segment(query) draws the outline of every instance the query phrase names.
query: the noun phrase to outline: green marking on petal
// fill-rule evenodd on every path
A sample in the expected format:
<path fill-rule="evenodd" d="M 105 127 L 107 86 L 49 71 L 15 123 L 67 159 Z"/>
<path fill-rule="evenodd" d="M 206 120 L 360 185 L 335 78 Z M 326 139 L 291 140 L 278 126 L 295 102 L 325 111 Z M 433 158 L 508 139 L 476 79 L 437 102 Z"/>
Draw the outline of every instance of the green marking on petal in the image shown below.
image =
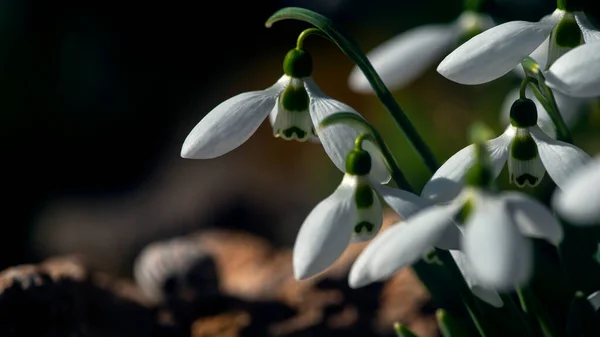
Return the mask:
<path fill-rule="evenodd" d="M 533 187 L 537 185 L 538 184 L 540 179 L 531 175 L 527 173 L 526 173 L 516 177 L 514 177 L 517 186 L 524 186 L 528 185 Z"/>
<path fill-rule="evenodd" d="M 535 159 L 538 155 L 538 151 L 537 146 L 535 142 L 531 136 L 528 134 L 525 136 L 515 136 L 511 144 L 510 149 L 510 156 L 514 159 L 524 161 Z"/>
<path fill-rule="evenodd" d="M 295 48 L 289 51 L 286 55 L 284 59 L 283 65 L 283 69 L 285 74 L 294 78 L 298 78 L 307 77 L 311 75 L 313 67 L 313 61 L 311 55 L 307 51 L 300 49 Z"/>
<path fill-rule="evenodd" d="M 303 85 L 297 86 L 292 84 L 287 86 L 280 96 L 280 100 L 282 105 L 285 110 L 292 112 L 304 112 L 308 111 L 309 107 L 310 100 L 308 94 L 305 89 Z"/>
<path fill-rule="evenodd" d="M 361 209 L 362 208 L 368 208 L 372 206 L 374 202 L 372 188 L 368 184 L 364 183 L 365 184 L 360 184 L 356 187 L 355 196 L 355 200 L 357 208 Z"/>
<path fill-rule="evenodd" d="M 538 117 L 537 110 L 535 103 L 532 100 L 525 98 L 518 99 L 512 104 L 510 112 L 510 121 L 513 126 L 523 128 L 531 127 L 536 125 Z"/>
<path fill-rule="evenodd" d="M 372 233 L 375 227 L 375 225 L 366 221 L 363 221 L 354 226 L 354 231 L 356 234 L 360 234 L 364 231 L 366 231 L 368 233 Z"/>
<path fill-rule="evenodd" d="M 556 27 L 555 30 L 554 39 L 558 46 L 569 48 L 573 48 L 581 44 L 582 38 L 582 33 L 580 28 L 575 19 L 572 15 L 565 15 L 565 16 Z"/>
<path fill-rule="evenodd" d="M 301 129 L 297 127 L 294 126 L 283 131 L 284 136 L 289 139 L 293 138 L 293 135 L 296 134 L 296 138 L 300 140 L 305 139 L 305 138 L 307 135 L 307 133 Z"/>
<path fill-rule="evenodd" d="M 423 258 L 423 259 L 426 263 L 431 264 L 443 265 L 442 261 L 439 258 L 435 249 L 433 249 L 428 252 L 427 252 Z"/>

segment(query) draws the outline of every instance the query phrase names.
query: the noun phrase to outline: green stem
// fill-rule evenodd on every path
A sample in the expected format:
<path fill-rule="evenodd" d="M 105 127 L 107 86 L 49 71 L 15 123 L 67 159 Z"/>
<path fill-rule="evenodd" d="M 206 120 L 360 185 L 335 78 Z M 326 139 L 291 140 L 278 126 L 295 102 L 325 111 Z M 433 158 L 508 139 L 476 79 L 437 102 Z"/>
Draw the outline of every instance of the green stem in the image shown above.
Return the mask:
<path fill-rule="evenodd" d="M 526 98 L 526 91 L 527 85 L 533 82 L 537 82 L 537 80 L 528 76 L 526 76 L 522 81 L 520 86 L 519 95 L 520 93 L 520 98 L 522 99 Z"/>
<path fill-rule="evenodd" d="M 345 54 L 358 66 L 368 80 L 377 96 L 400 128 L 410 143 L 421 158 L 427 167 L 432 173 L 437 170 L 438 164 L 433 154 L 427 145 L 423 140 L 394 98 L 358 44 L 344 34 L 338 29 L 336 29 L 330 19 L 322 15 L 307 9 L 294 7 L 287 7 L 276 12 L 267 20 L 265 24 L 267 28 L 271 27 L 273 23 L 287 19 L 295 19 L 307 22 L 318 28 L 326 34 L 340 49 Z"/>
<path fill-rule="evenodd" d="M 546 337 L 557 337 L 561 336 L 552 321 L 550 316 L 544 307 L 540 305 L 539 301 L 531 290 L 527 288 L 523 288 L 517 287 L 517 293 L 522 306 L 524 311 L 529 315 L 536 317 Z"/>
<path fill-rule="evenodd" d="M 320 29 L 316 28 L 310 28 L 300 32 L 302 33 L 298 36 L 297 43 L 297 49 L 304 49 L 304 41 L 307 37 L 311 35 L 315 35 L 323 37 L 328 39 L 328 36 L 323 33 Z"/>
<path fill-rule="evenodd" d="M 548 91 L 551 95 L 548 99 L 538 87 L 532 83 L 529 83 L 532 90 L 534 94 L 538 100 L 546 110 L 557 130 L 557 136 L 559 140 L 569 143 L 573 144 L 573 139 L 569 129 L 561 115 L 558 108 L 552 91 L 548 87 Z M 539 81 L 536 82 L 539 84 Z"/>
<path fill-rule="evenodd" d="M 363 118 L 355 113 L 349 112 L 338 112 L 323 119 L 318 127 L 320 129 L 339 123 L 356 123 L 360 127 L 364 128 L 369 134 L 360 134 L 355 141 L 355 146 L 360 145 L 364 139 L 374 140 L 381 152 L 384 158 L 392 178 L 398 187 L 401 189 L 414 193 L 414 190 L 404 175 L 380 133 L 369 123 Z"/>

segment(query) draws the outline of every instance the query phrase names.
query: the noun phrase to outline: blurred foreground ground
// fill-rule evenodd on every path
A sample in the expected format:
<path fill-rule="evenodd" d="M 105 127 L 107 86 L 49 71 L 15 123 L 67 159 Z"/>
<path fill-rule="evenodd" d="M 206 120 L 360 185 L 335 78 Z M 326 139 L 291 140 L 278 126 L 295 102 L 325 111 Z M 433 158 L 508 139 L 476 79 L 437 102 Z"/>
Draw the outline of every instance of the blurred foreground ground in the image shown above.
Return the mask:
<path fill-rule="evenodd" d="M 239 336 L 315 336 L 374 337 L 393 336 L 393 322 L 402 322 L 421 337 L 433 337 L 438 335 L 432 306 L 427 293 L 409 269 L 403 269 L 388 281 L 353 290 L 347 286 L 347 271 L 365 244 L 354 244 L 332 268 L 312 279 L 298 282 L 292 277 L 291 250 L 275 248 L 262 238 L 242 231 L 226 230 L 203 230 L 181 238 L 177 248 L 165 240 L 148 246 L 144 252 L 150 252 L 150 264 L 145 265 L 146 273 L 160 288 L 160 295 L 148 291 L 148 283 L 117 277 L 91 269 L 80 256 L 64 256 L 48 259 L 37 265 L 23 265 L 7 269 L 0 273 L 0 336 L 115 336 L 119 337 L 150 336 L 234 337 Z M 163 270 L 185 259 L 186 251 L 202 251 L 194 257 L 194 262 L 176 273 L 168 273 Z M 393 213 L 387 213 L 385 227 L 398 219 Z"/>

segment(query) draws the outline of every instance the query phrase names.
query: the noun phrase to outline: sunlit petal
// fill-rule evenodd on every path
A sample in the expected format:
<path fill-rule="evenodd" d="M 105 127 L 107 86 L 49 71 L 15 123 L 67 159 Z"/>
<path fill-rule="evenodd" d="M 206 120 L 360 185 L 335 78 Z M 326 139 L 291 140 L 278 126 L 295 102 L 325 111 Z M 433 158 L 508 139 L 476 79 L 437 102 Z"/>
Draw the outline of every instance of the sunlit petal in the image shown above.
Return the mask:
<path fill-rule="evenodd" d="M 584 12 L 575 12 L 575 18 L 582 32 L 585 43 L 590 43 L 600 41 L 600 31 L 589 21 Z"/>
<path fill-rule="evenodd" d="M 406 219 L 426 207 L 430 205 L 429 201 L 414 194 L 397 188 L 390 187 L 383 185 L 375 185 L 374 187 L 379 193 L 387 204 L 403 219 Z"/>
<path fill-rule="evenodd" d="M 439 65 L 437 69 L 440 74 L 453 81 L 463 84 L 482 84 L 498 78 L 512 70 L 527 56 L 540 46 L 549 35 L 557 21 L 559 14 L 537 22 L 511 21 L 497 26 L 475 36 L 448 55 Z"/>
<path fill-rule="evenodd" d="M 318 133 L 319 138 L 326 152 L 334 164 L 343 172 L 345 172 L 345 163 L 347 155 L 354 147 L 355 140 L 358 136 L 367 131 L 345 124 L 337 124 L 321 129 Z M 315 129 L 319 131 L 319 124 L 327 117 L 335 113 L 344 112 L 359 114 L 351 107 L 324 94 L 311 78 L 305 78 L 305 86 L 310 98 L 310 113 Z M 390 181 L 391 176 L 388 170 L 382 159 L 383 156 L 377 147 L 365 140 L 364 147 L 371 154 L 372 162 L 371 172 L 369 178 L 374 181 L 381 183 L 386 183 Z"/>
<path fill-rule="evenodd" d="M 512 213 L 515 223 L 523 235 L 535 238 L 544 239 L 557 246 L 563 240 L 563 228 L 548 208 L 534 199 L 530 198 L 526 194 L 515 192 L 507 192 L 502 194 L 502 198 L 507 202 L 508 211 Z"/>
<path fill-rule="evenodd" d="M 477 198 L 473 213 L 467 220 L 463 245 L 463 250 L 471 264 L 474 275 L 484 284 L 500 291 L 514 289 L 514 287 L 528 281 L 532 270 L 532 255 L 531 244 L 520 232 L 509 213 L 505 201 L 482 195 Z"/>
<path fill-rule="evenodd" d="M 354 263 L 349 276 L 349 283 L 351 287 L 356 288 L 364 286 L 370 283 L 382 280 L 391 276 L 399 269 L 415 262 L 438 242 L 448 226 L 454 225 L 451 219 L 458 210 L 455 204 L 448 206 L 433 206 L 422 211 L 407 220 L 394 225 L 375 238 L 363 251 Z"/>
<path fill-rule="evenodd" d="M 356 222 L 356 206 L 354 200 L 354 193 L 357 181 L 355 176 L 345 175 L 342 182 L 332 195 L 320 202 L 309 214 L 302 225 L 296 238 L 293 251 L 293 267 L 295 278 L 301 280 L 315 275 L 323 271 L 339 258 L 350 242 L 352 230 L 351 226 Z"/>
<path fill-rule="evenodd" d="M 578 46 L 561 57 L 551 66 L 546 74 L 546 84 L 550 87 L 571 96 L 578 97 L 595 97 L 600 96 L 600 71 L 597 71 L 597 65 L 600 64 L 600 42 L 594 42 Z"/>
<path fill-rule="evenodd" d="M 588 225 L 595 225 L 600 223 L 600 159 L 596 158 L 588 164 L 574 171 L 572 177 L 567 180 L 563 186 L 562 191 L 558 189 L 553 197 L 552 203 L 557 212 L 564 218 L 573 224 Z"/>
<path fill-rule="evenodd" d="M 467 284 L 473 293 L 475 295 L 482 300 L 495 307 L 503 307 L 503 301 L 498 293 L 495 289 L 483 285 L 475 276 L 472 271 L 472 269 L 464 253 L 458 250 L 449 250 L 461 272 Z"/>
<path fill-rule="evenodd" d="M 537 127 L 531 127 L 530 132 L 538 147 L 538 152 L 548 174 L 558 187 L 562 188 L 574 171 L 589 162 L 590 157 L 587 153 L 575 146 L 570 144 L 552 139 L 544 133 Z"/>
<path fill-rule="evenodd" d="M 475 158 L 474 145 L 469 145 L 455 154 L 444 163 L 434 174 L 424 187 L 421 195 L 425 198 L 433 200 L 437 202 L 444 202 L 453 199 L 459 193 L 462 188 L 466 174 L 475 162 Z M 494 169 L 495 178 L 499 175 L 507 160 L 509 145 L 513 138 L 516 131 L 514 127 L 509 126 L 502 135 L 485 143 Z"/>

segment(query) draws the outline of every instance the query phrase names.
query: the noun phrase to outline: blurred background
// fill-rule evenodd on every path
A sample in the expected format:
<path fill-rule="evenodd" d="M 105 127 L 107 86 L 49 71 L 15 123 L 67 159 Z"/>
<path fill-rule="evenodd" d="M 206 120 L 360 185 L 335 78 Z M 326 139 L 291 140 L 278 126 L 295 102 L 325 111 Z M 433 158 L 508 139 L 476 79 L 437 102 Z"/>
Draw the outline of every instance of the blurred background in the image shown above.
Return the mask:
<path fill-rule="evenodd" d="M 207 228 L 241 229 L 263 237 L 276 247 L 290 248 L 304 218 L 316 203 L 331 193 L 343 175 L 331 164 L 320 145 L 295 143 L 273 138 L 270 126 L 266 122 L 247 143 L 227 155 L 211 160 L 189 160 L 179 157 L 182 142 L 196 123 L 217 104 L 238 93 L 266 88 L 281 76 L 283 55 L 294 46 L 298 34 L 308 25 L 295 21 L 281 21 L 268 30 L 263 23 L 274 11 L 286 6 L 301 6 L 325 14 L 357 40 L 365 52 L 409 28 L 429 23 L 451 21 L 461 13 L 462 1 L 344 0 L 186 1 L 154 2 L 130 1 L 65 1 L 0 0 L 0 128 L 2 163 L 2 213 L 3 233 L 0 237 L 0 268 L 39 261 L 51 256 L 75 253 L 84 255 L 94 269 L 131 278 L 133 261 L 143 247 L 152 242 Z M 486 85 L 466 86 L 448 81 L 432 68 L 408 86 L 393 93 L 441 162 L 467 144 L 466 127 L 474 121 L 485 121 L 499 134 L 504 130 L 499 115 L 505 96 L 521 80 L 513 73 Z M 374 95 L 352 93 L 346 82 L 353 65 L 333 44 L 314 36 L 305 43 L 315 62 L 313 77 L 325 93 L 357 109 L 380 130 L 412 184 L 419 190 L 430 176 Z M 550 0 L 489 0 L 484 7 L 498 22 L 517 19 L 534 21 L 553 11 L 557 4 Z M 597 101 L 590 101 L 588 117 L 577 127 L 576 142 L 591 154 L 600 152 L 596 131 L 600 124 Z"/>

